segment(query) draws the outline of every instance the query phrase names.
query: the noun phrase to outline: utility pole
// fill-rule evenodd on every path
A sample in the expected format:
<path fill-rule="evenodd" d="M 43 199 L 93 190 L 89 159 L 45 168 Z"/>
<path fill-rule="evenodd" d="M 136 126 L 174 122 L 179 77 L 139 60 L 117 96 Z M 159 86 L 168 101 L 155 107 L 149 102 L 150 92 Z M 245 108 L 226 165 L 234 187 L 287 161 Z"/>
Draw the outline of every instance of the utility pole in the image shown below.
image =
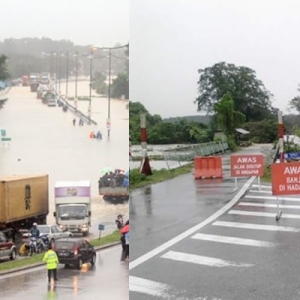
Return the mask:
<path fill-rule="evenodd" d="M 90 78 L 89 95 L 89 104 L 88 111 L 89 121 L 89 125 L 91 122 L 91 108 L 92 92 L 92 76 L 93 60 L 93 48 L 91 48 L 90 53 Z"/>
<path fill-rule="evenodd" d="M 75 111 L 77 111 L 78 102 L 76 101 L 78 101 L 77 96 L 77 88 L 78 72 L 78 53 L 76 50 L 75 58 L 76 56 L 75 61 L 75 97 L 74 101 Z"/>
<path fill-rule="evenodd" d="M 111 97 L 111 56 L 112 50 L 110 47 L 109 52 L 109 78 L 108 95 L 108 114 L 107 125 L 108 137 L 110 137 L 110 123 L 111 125 L 110 118 L 110 113 Z"/>
<path fill-rule="evenodd" d="M 69 52 L 67 52 L 66 55 L 66 101 L 68 101 L 68 81 L 69 65 Z"/>

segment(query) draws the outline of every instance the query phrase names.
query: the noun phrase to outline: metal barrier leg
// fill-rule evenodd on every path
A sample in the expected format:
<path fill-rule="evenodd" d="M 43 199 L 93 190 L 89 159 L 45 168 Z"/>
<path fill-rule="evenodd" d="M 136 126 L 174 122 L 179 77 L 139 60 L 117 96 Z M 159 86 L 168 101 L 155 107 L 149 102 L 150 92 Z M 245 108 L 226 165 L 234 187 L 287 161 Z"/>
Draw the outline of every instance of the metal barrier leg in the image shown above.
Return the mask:
<path fill-rule="evenodd" d="M 277 209 L 278 211 L 276 217 L 275 218 L 277 222 L 281 217 L 282 215 L 282 212 L 279 208 L 279 198 L 277 195 Z"/>
<path fill-rule="evenodd" d="M 258 190 L 261 191 L 260 177 L 259 175 L 257 178 L 258 186 Z"/>
<path fill-rule="evenodd" d="M 237 177 L 235 177 L 235 187 L 233 191 L 234 193 L 238 188 L 238 184 Z"/>

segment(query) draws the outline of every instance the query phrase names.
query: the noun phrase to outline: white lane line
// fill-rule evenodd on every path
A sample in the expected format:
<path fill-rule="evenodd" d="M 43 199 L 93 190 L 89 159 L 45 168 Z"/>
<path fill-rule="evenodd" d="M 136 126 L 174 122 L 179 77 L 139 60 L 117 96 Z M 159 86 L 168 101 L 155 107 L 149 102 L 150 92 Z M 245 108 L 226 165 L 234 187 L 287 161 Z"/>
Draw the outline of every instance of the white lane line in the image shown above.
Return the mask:
<path fill-rule="evenodd" d="M 144 279 L 132 276 L 129 276 L 129 291 L 145 294 L 162 298 L 169 298 L 167 291 L 171 288 L 168 285 L 161 283 Z"/>
<path fill-rule="evenodd" d="M 242 206 L 246 206 L 259 207 L 276 208 L 279 206 L 279 208 L 294 209 L 300 209 L 300 205 L 287 205 L 279 204 L 277 207 L 277 204 L 273 204 L 259 203 L 245 202 L 241 202 L 237 205 Z"/>
<path fill-rule="evenodd" d="M 252 189 L 248 191 L 251 193 L 259 193 L 272 194 L 272 191 L 270 190 L 254 190 Z"/>
<path fill-rule="evenodd" d="M 243 198 L 259 199 L 268 200 L 285 201 L 300 202 L 300 198 L 281 197 L 271 196 L 259 196 L 251 195 L 247 195 Z"/>
<path fill-rule="evenodd" d="M 241 197 L 245 194 L 248 189 L 252 184 L 256 177 L 253 176 L 249 179 L 231 201 L 207 219 L 191 228 L 179 235 L 170 240 L 156 248 L 145 254 L 133 261 L 129 263 L 129 271 L 136 267 L 145 262 L 164 251 L 177 243 L 198 231 L 205 226 L 210 223 L 214 221 L 222 215 L 239 201 Z"/>
<path fill-rule="evenodd" d="M 237 263 L 216 258 L 209 257 L 179 252 L 174 251 L 170 251 L 165 254 L 161 256 L 163 258 L 178 261 L 203 265 L 215 267 L 249 267 L 253 266 L 253 264 L 241 263 Z"/>
<path fill-rule="evenodd" d="M 276 244 L 269 242 L 251 239 L 239 238 L 235 237 L 223 236 L 206 234 L 202 234 L 198 233 L 191 238 L 195 239 L 223 243 L 241 245 L 251 246 L 262 247 L 274 247 Z"/>
<path fill-rule="evenodd" d="M 212 224 L 212 225 L 217 226 L 227 227 L 234 228 L 247 229 L 260 230 L 273 231 L 292 232 L 300 232 L 300 228 L 290 227 L 280 226 L 268 225 L 264 225 L 247 223 L 231 222 L 221 221 L 217 221 Z"/>
<path fill-rule="evenodd" d="M 259 188 L 259 187 L 267 189 L 272 189 L 272 186 L 270 185 L 261 185 L 253 184 L 252 187 L 254 187 Z"/>
<path fill-rule="evenodd" d="M 227 213 L 230 214 L 238 215 L 251 216 L 268 217 L 272 217 L 272 218 L 276 216 L 277 214 L 277 213 L 259 212 L 249 211 L 235 210 L 231 210 Z M 281 217 L 282 218 L 299 219 L 300 219 L 300 215 L 296 214 L 289 214 L 283 213 Z"/>

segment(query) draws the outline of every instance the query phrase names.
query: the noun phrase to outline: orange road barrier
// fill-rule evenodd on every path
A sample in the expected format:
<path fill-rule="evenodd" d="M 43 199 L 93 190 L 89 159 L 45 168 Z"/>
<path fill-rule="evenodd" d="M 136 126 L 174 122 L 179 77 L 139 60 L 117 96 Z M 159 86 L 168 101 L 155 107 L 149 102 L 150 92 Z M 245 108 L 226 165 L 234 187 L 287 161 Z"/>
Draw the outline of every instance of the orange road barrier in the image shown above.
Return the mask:
<path fill-rule="evenodd" d="M 195 157 L 194 160 L 194 170 L 195 168 L 194 174 L 194 178 L 196 179 L 217 178 L 222 178 L 223 176 L 222 161 L 222 157 L 220 156 L 213 156 L 209 157 Z"/>

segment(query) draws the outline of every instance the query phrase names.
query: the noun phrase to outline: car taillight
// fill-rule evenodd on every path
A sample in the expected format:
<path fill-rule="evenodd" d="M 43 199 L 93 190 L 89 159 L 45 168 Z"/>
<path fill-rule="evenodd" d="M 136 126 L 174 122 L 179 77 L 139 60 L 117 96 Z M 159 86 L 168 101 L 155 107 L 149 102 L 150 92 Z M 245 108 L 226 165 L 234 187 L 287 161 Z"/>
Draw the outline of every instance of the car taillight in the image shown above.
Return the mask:
<path fill-rule="evenodd" d="M 74 248 L 74 255 L 77 255 L 78 253 L 78 248 L 77 244 Z"/>

